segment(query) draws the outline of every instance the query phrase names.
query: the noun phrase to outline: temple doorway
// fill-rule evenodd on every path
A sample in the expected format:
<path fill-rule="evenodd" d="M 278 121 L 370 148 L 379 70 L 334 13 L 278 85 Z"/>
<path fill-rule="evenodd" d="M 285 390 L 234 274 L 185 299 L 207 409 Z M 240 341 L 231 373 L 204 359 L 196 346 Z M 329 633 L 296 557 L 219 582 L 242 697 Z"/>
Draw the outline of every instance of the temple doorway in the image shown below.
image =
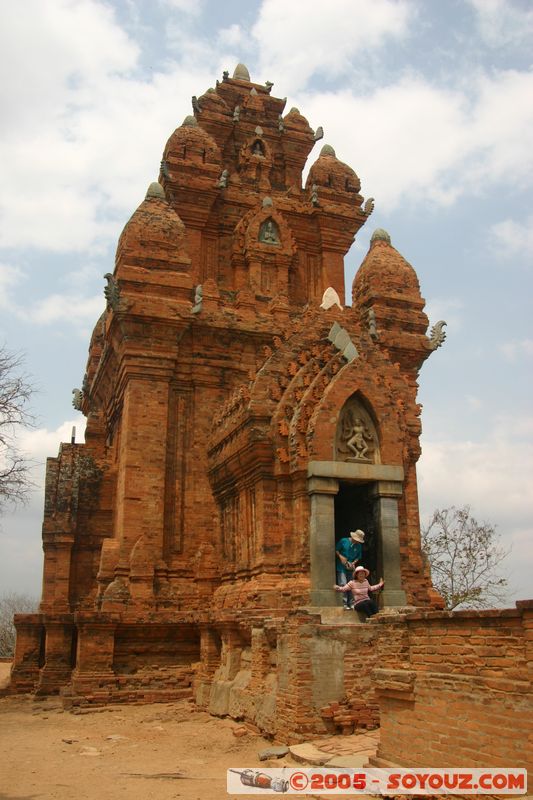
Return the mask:
<path fill-rule="evenodd" d="M 339 490 L 335 498 L 334 508 L 335 524 L 335 541 L 349 535 L 350 531 L 361 529 L 365 534 L 365 540 L 361 565 L 370 570 L 369 582 L 376 583 L 379 579 L 380 563 L 377 532 L 374 517 L 373 503 L 370 491 L 373 483 L 356 483 L 344 481 L 339 481 Z"/>

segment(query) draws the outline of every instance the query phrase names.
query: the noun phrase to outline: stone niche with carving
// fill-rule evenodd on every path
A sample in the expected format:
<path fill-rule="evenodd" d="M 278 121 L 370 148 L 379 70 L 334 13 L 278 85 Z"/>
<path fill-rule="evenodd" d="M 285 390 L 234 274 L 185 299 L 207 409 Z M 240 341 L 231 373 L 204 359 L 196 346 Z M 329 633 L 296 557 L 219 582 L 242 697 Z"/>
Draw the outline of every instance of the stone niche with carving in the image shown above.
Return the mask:
<path fill-rule="evenodd" d="M 380 463 L 379 442 L 376 426 L 369 411 L 360 397 L 354 394 L 345 404 L 340 414 L 337 428 L 335 446 L 335 460 L 356 463 L 366 463 L 375 464 Z"/>
<path fill-rule="evenodd" d="M 262 223 L 259 230 L 259 241 L 268 244 L 279 245 L 281 242 L 279 229 L 276 223 L 270 217 Z"/>

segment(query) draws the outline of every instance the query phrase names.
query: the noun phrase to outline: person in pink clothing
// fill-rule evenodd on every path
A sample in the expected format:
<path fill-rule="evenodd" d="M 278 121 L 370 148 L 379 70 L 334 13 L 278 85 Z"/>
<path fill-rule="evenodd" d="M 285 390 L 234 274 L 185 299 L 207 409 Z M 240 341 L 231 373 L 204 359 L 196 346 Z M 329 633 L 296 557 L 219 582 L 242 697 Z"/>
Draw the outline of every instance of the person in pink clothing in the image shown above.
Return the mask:
<path fill-rule="evenodd" d="M 334 588 L 336 591 L 345 592 L 351 591 L 353 599 L 354 610 L 363 612 L 367 618 L 379 612 L 376 602 L 368 596 L 369 591 L 378 591 L 382 589 L 384 585 L 383 577 L 379 583 L 374 585 L 370 585 L 367 579 L 369 571 L 362 566 L 357 566 L 354 571 L 353 575 L 353 579 L 343 586 L 335 585 Z"/>

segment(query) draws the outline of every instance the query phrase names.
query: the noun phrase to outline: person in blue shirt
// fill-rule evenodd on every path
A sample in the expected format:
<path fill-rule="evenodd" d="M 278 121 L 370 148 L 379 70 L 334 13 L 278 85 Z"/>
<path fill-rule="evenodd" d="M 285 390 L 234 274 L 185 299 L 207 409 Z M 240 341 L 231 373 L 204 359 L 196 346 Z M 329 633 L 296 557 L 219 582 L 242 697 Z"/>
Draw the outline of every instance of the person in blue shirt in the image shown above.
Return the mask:
<path fill-rule="evenodd" d="M 362 558 L 362 548 L 364 541 L 365 535 L 363 531 L 359 529 L 349 533 L 349 536 L 344 537 L 339 540 L 336 545 L 336 567 L 337 585 L 344 586 L 352 579 L 353 571 L 357 563 Z M 344 609 L 352 609 L 352 600 L 350 591 L 343 594 Z"/>

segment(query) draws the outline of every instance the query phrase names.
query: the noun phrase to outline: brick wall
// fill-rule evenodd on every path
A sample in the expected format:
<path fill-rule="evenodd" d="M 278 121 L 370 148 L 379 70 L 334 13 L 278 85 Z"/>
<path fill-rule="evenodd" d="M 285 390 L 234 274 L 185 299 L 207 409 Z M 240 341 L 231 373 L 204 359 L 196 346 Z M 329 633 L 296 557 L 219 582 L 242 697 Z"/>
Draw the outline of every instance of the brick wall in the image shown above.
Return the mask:
<path fill-rule="evenodd" d="M 517 609 L 505 610 L 413 613 L 393 620 L 383 619 L 375 622 L 385 631 L 379 638 L 379 666 L 373 674 L 381 711 L 381 737 L 376 764 L 432 767 L 451 766 L 533 768 L 532 731 L 533 601 L 517 602 Z"/>
<path fill-rule="evenodd" d="M 195 695 L 198 705 L 216 715 L 228 715 L 255 725 L 258 729 L 283 741 L 301 741 L 329 733 L 351 733 L 355 730 L 377 727 L 379 720 L 379 711 L 371 677 L 377 658 L 376 637 L 380 635 L 380 629 L 362 624 L 355 618 L 347 620 L 342 609 L 331 609 L 323 621 L 320 613 L 300 609 L 288 614 L 286 618 L 246 620 L 246 612 L 237 612 L 231 621 L 205 626 L 202 631 L 202 663 L 197 672 L 195 683 Z"/>

